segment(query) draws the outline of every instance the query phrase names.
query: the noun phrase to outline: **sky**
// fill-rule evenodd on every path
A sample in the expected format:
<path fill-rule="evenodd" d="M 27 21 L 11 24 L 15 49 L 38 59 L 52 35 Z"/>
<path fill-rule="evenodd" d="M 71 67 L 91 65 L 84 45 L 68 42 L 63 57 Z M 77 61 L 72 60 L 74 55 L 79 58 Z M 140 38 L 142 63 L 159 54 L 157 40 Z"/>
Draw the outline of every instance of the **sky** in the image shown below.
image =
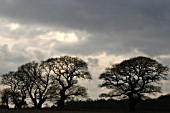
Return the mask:
<path fill-rule="evenodd" d="M 49 58 L 67 55 L 72 56 L 77 56 L 88 62 L 89 67 L 93 80 L 89 81 L 81 81 L 83 85 L 87 87 L 91 98 L 98 98 L 99 92 L 105 91 L 97 86 L 102 82 L 98 80 L 99 75 L 103 72 L 105 68 L 110 66 L 115 63 L 119 63 L 124 60 L 132 57 L 141 56 L 151 57 L 164 65 L 170 65 L 170 1 L 168 0 L 0 0 L 0 71 L 0 75 L 16 70 L 18 66 L 34 60 L 41 61 Z M 170 80 L 166 80 L 161 85 L 163 88 L 163 94 L 170 93 Z"/>

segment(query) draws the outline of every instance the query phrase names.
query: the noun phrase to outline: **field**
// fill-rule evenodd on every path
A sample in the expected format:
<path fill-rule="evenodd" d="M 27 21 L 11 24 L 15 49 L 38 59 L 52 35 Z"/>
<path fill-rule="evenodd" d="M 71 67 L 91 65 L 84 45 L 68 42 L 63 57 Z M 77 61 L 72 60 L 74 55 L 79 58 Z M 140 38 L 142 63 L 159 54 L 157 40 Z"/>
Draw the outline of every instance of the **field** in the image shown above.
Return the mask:
<path fill-rule="evenodd" d="M 12 110 L 0 109 L 0 113 L 132 113 L 130 112 L 123 112 L 109 111 L 86 111 L 88 110 L 84 111 L 65 111 L 51 110 L 44 110 L 46 109 L 38 110 L 32 110 L 34 109 L 27 110 L 29 109 L 25 110 L 11 109 Z M 155 112 L 149 111 L 144 111 L 146 112 L 142 111 L 140 112 L 132 112 L 135 113 L 170 113 L 170 112 L 157 112 L 153 111 Z"/>

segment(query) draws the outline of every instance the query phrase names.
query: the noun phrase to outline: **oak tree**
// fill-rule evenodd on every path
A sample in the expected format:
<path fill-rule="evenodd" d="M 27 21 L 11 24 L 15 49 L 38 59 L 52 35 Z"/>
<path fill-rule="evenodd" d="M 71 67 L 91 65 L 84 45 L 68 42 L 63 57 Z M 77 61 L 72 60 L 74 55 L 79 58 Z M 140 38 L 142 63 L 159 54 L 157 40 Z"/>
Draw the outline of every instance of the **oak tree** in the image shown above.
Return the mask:
<path fill-rule="evenodd" d="M 116 96 L 120 98 L 128 98 L 130 101 L 130 110 L 134 110 L 136 104 L 147 94 L 154 94 L 158 92 L 161 92 L 161 88 L 159 85 L 160 81 L 162 80 L 166 80 L 167 73 L 168 71 L 168 67 L 166 66 L 164 66 L 160 63 L 153 59 L 146 57 L 139 56 L 139 57 L 132 58 L 128 60 L 124 60 L 124 61 L 118 64 L 116 64 L 111 67 L 106 68 L 104 72 L 100 75 L 99 79 L 103 80 L 103 82 L 100 86 L 100 87 L 104 87 L 112 90 L 108 93 L 103 93 L 99 96 L 102 97 L 114 97 Z"/>
<path fill-rule="evenodd" d="M 64 107 L 65 101 L 69 99 L 73 99 L 76 97 L 87 97 L 87 95 L 86 88 L 82 87 L 83 86 L 78 85 L 78 80 L 81 79 L 91 79 L 91 76 L 89 72 L 88 71 L 88 67 L 86 62 L 85 62 L 81 59 L 77 57 L 63 56 L 64 57 L 52 58 L 51 58 L 45 61 L 48 65 L 50 70 L 51 70 L 55 80 L 58 85 L 59 83 L 59 89 L 55 91 L 58 95 L 57 103 L 57 107 L 61 108 Z"/>
<path fill-rule="evenodd" d="M 1 94 L 1 102 L 2 106 L 6 107 L 4 108 L 9 108 L 10 101 L 11 95 L 11 90 L 7 88 L 5 89 L 4 89 L 0 92 Z"/>
<path fill-rule="evenodd" d="M 17 72 L 9 72 L 9 73 L 2 75 L 2 80 L 1 82 L 4 86 L 5 84 L 7 88 L 3 89 L 2 98 L 3 102 L 4 101 L 6 100 L 6 104 L 8 100 L 8 103 L 16 105 L 15 106 L 15 108 L 21 108 L 25 106 L 26 104 L 27 106 L 26 100 L 25 102 L 26 96 L 26 90 L 24 84 L 23 86 L 23 81 L 21 81 L 19 76 L 18 76 Z"/>
<path fill-rule="evenodd" d="M 41 108 L 44 103 L 48 100 L 52 99 L 55 95 L 53 91 L 57 87 L 52 78 L 52 74 L 51 76 L 49 68 L 46 67 L 43 62 L 38 63 L 40 62 L 32 61 L 34 62 L 30 62 L 23 65 L 18 68 L 18 76 L 23 83 L 23 86 L 25 86 L 26 91 L 29 96 L 29 97 L 33 103 L 34 107 L 37 108 Z"/>

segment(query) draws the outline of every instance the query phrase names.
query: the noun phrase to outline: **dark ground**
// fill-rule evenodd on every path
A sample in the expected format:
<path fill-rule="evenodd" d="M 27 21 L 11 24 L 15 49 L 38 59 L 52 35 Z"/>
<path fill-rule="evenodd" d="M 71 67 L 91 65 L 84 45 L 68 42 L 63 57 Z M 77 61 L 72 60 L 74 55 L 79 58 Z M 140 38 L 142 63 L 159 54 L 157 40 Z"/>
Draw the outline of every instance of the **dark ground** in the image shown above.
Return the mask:
<path fill-rule="evenodd" d="M 80 111 L 82 110 L 78 111 L 71 111 L 63 110 L 65 111 L 55 110 L 47 110 L 43 109 L 39 110 L 32 110 L 34 109 L 28 110 L 30 109 L 24 110 L 15 109 L 11 110 L 12 109 L 9 110 L 5 109 L 7 110 L 3 109 L 5 110 L 0 109 L 0 113 L 132 113 L 127 111 L 128 112 L 120 112 L 116 111 L 118 112 L 114 111 Z M 156 111 L 158 112 L 154 111 L 144 111 L 146 112 L 142 111 L 139 111 L 134 113 L 170 113 L 170 112 L 162 112 L 158 111 L 160 112 Z"/>
<path fill-rule="evenodd" d="M 60 110 L 56 108 L 45 108 L 37 110 L 38 109 L 7 109 L 0 107 L 0 113 L 131 113 L 128 108 L 129 102 L 128 100 L 117 101 L 115 100 L 96 100 L 98 101 L 76 102 L 68 102 L 64 109 Z M 157 99 L 148 99 L 137 104 L 134 112 L 137 113 L 170 113 L 170 95 L 164 95 L 166 96 L 162 96 Z"/>

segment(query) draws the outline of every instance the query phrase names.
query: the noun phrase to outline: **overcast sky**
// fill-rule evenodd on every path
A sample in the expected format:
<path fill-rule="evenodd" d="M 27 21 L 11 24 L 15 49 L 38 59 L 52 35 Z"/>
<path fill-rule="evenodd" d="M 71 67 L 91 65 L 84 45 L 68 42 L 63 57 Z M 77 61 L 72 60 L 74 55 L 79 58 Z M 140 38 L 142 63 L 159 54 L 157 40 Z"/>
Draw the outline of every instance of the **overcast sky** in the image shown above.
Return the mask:
<path fill-rule="evenodd" d="M 96 98 L 101 90 L 97 88 L 100 82 L 98 78 L 100 74 L 106 67 L 112 65 L 110 64 L 121 62 L 122 60 L 141 55 L 153 58 L 166 65 L 170 65 L 170 0 L 0 0 L 0 74 L 3 74 L 13 70 L 16 70 L 18 66 L 33 60 L 43 60 L 52 57 L 67 55 L 80 57 L 89 63 L 89 69 L 94 79 L 91 81 L 86 81 L 82 83 L 89 88 L 90 97 Z M 170 93 L 170 82 L 168 81 L 162 84 L 164 93 Z"/>

